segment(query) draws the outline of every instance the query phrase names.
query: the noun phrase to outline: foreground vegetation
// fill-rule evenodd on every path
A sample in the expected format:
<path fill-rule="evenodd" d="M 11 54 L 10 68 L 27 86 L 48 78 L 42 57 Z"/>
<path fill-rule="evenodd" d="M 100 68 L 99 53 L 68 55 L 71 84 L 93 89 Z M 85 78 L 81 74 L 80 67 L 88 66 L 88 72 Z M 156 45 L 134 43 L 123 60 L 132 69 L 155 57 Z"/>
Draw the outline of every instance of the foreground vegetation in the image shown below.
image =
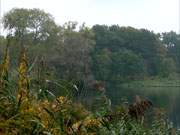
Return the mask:
<path fill-rule="evenodd" d="M 145 112 L 152 107 L 152 103 L 148 100 L 137 97 L 135 103 L 130 105 L 125 105 L 119 106 L 116 110 L 112 110 L 111 107 L 110 102 L 104 94 L 102 93 L 96 103 L 96 108 L 93 110 L 88 110 L 75 100 L 72 99 L 73 95 L 68 94 L 73 90 L 71 89 L 66 89 L 66 96 L 62 96 L 56 97 L 52 92 L 47 94 L 45 89 L 40 89 L 37 87 L 40 91 L 31 93 L 30 80 L 28 74 L 29 69 L 28 65 L 28 61 L 25 48 L 22 48 L 20 58 L 18 73 L 18 83 L 12 84 L 13 80 L 9 80 L 8 76 L 10 59 L 9 56 L 9 50 L 8 45 L 5 52 L 4 60 L 1 65 L 0 88 L 0 134 L 25 135 L 37 135 L 41 134 L 48 135 L 84 135 L 88 134 L 90 135 L 101 134 L 99 135 L 124 134 L 140 135 L 144 134 L 153 135 L 176 134 L 177 132 L 168 121 L 167 121 L 163 111 L 157 108 L 153 117 L 154 119 L 151 124 L 145 122 Z M 66 87 L 65 85 L 61 87 Z"/>

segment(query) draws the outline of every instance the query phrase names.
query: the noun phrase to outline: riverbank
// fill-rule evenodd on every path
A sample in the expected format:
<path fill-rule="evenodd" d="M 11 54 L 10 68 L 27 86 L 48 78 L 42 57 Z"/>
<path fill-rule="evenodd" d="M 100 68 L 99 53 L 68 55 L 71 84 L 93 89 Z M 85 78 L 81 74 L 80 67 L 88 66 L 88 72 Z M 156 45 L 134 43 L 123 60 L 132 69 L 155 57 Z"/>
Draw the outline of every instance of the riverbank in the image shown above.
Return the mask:
<path fill-rule="evenodd" d="M 137 86 L 146 87 L 180 87 L 180 79 L 174 79 L 164 78 L 158 79 L 160 78 L 155 78 L 155 79 L 139 80 L 133 81 L 126 83 L 123 84 L 123 86 L 128 87 L 132 87 L 136 86 L 137 88 Z"/>

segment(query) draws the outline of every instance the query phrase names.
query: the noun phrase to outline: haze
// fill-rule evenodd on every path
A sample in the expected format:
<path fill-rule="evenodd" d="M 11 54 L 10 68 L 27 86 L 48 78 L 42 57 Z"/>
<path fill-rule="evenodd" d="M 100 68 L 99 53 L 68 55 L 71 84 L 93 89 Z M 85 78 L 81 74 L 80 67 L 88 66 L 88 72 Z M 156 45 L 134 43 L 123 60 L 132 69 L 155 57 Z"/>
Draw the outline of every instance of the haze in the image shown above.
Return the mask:
<path fill-rule="evenodd" d="M 42 9 L 47 12 L 48 12 L 54 16 L 55 20 L 58 24 L 62 24 L 68 21 L 76 21 L 80 23 L 85 22 L 89 26 L 96 24 L 105 24 L 109 25 L 114 24 L 118 24 L 121 26 L 131 26 L 137 28 L 145 28 L 151 30 L 155 32 L 175 31 L 179 31 L 179 4 L 178 0 L 2 0 L 2 15 L 6 12 L 15 7 L 22 8 L 38 8 Z"/>

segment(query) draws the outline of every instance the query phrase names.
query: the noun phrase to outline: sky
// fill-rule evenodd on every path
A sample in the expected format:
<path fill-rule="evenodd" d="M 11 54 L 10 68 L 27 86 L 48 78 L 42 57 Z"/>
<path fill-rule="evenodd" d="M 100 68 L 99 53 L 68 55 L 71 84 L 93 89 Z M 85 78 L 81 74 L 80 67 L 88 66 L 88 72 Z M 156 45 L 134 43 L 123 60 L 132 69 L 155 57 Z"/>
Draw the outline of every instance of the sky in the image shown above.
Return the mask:
<path fill-rule="evenodd" d="M 57 24 L 63 24 L 69 21 L 76 21 L 80 24 L 84 23 L 88 26 L 92 26 L 96 24 L 104 24 L 108 25 L 117 24 L 120 26 L 131 26 L 137 28 L 144 28 L 156 32 L 156 33 L 161 32 L 167 32 L 172 30 L 178 32 L 179 32 L 179 11 L 180 13 L 179 6 L 179 0 L 1 0 L 2 6 L 1 4 L 2 9 L 1 14 L 4 14 L 13 8 L 38 8 L 43 10 L 51 14 L 54 18 Z"/>

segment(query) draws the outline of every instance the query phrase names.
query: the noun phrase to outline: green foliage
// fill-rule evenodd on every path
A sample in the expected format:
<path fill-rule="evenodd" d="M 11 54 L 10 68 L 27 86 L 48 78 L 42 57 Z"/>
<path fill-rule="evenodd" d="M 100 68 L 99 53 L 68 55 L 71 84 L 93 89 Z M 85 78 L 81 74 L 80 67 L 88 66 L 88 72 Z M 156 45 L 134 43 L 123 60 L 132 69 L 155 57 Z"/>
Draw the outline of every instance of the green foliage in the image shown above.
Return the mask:
<path fill-rule="evenodd" d="M 114 53 L 113 52 L 112 61 L 113 61 L 112 68 L 112 73 L 117 79 L 120 82 L 127 79 L 131 79 L 131 80 L 139 77 L 144 75 L 145 73 L 145 68 L 142 57 L 137 55 L 131 51 L 124 49 L 123 49 L 118 52 Z"/>
<path fill-rule="evenodd" d="M 13 9 L 6 14 L 5 15 L 3 19 L 4 28 L 10 30 L 16 37 L 21 39 L 24 43 L 25 37 L 27 41 L 27 39 L 32 38 L 34 42 L 33 43 L 35 44 L 37 40 L 42 40 L 42 41 L 48 38 L 48 36 L 50 36 L 52 30 L 56 28 L 56 26 L 53 20 L 53 17 L 49 14 L 44 12 L 44 11 L 37 9 L 20 9 L 14 8 L 16 9 Z M 28 36 L 30 37 L 27 37 Z"/>
<path fill-rule="evenodd" d="M 93 55 L 93 72 L 96 77 L 97 80 L 108 80 L 110 77 L 112 73 L 111 74 L 112 70 L 111 72 L 112 61 L 111 56 L 111 51 L 110 53 L 107 49 L 103 49 L 102 51 Z"/>
<path fill-rule="evenodd" d="M 130 108 L 123 106 L 116 111 L 112 111 L 111 107 L 111 103 L 109 99 L 105 96 L 103 92 L 100 98 L 96 102 L 96 108 L 95 113 L 86 110 L 80 103 L 76 103 L 68 98 L 73 98 L 69 94 L 71 84 L 67 82 L 58 85 L 64 88 L 64 90 L 68 92 L 66 95 L 58 97 L 54 97 L 50 101 L 48 98 L 39 100 L 35 93 L 30 94 L 30 87 L 29 76 L 27 75 L 28 71 L 28 63 L 26 55 L 26 52 L 23 48 L 20 58 L 19 74 L 18 91 L 18 96 L 16 96 L 16 92 L 12 92 L 16 87 L 14 86 L 9 89 L 11 87 L 5 87 L 6 93 L 0 96 L 0 133 L 10 135 L 20 135 L 24 134 L 29 135 L 33 134 L 37 135 L 41 134 L 43 135 L 47 134 L 60 135 L 68 135 L 85 134 L 89 135 L 94 134 L 128 134 L 136 135 L 143 134 L 166 134 L 171 132 L 176 133 L 174 129 L 167 124 L 166 125 L 164 118 L 160 117 L 161 118 L 156 117 L 154 124 L 152 125 L 152 129 L 143 125 L 137 121 L 134 121 L 130 114 Z M 7 51 L 6 49 L 5 61 L 9 60 L 9 57 L 7 60 Z M 2 66 L 6 67 L 7 62 L 3 62 Z M 3 77 L 1 75 L 1 80 Z M 39 88 L 39 85 L 36 86 Z M 0 84 L 1 86 L 4 84 Z M 6 71 L 9 72 L 9 70 Z"/>
<path fill-rule="evenodd" d="M 139 30 L 129 27 L 120 27 L 116 25 L 108 26 L 100 25 L 96 25 L 92 28 L 95 34 L 96 47 L 95 52 L 99 54 L 102 50 L 106 49 L 111 53 L 115 53 L 121 51 L 125 49 L 129 50 L 136 54 L 136 55 L 141 56 L 141 59 L 143 59 L 143 63 L 145 67 L 146 71 L 145 73 L 148 73 L 148 75 L 153 76 L 159 75 L 161 71 L 157 69 L 165 66 L 164 65 L 158 62 L 161 61 L 166 60 L 167 54 L 167 50 L 165 47 L 158 38 L 158 36 L 151 32 L 143 29 Z"/>
<path fill-rule="evenodd" d="M 58 78 L 70 80 L 85 80 L 87 86 L 88 81 L 97 80 L 105 81 L 112 85 L 111 81 L 117 80 L 117 82 L 142 79 L 145 77 L 158 76 L 163 77 L 167 77 L 171 74 L 177 71 L 178 44 L 179 40 L 177 34 L 172 32 L 170 33 L 163 33 L 162 37 L 144 29 L 137 29 L 130 27 L 121 27 L 117 25 L 108 26 L 104 25 L 96 25 L 91 28 L 86 27 L 84 24 L 77 28 L 77 22 L 67 22 L 62 26 L 58 26 L 54 21 L 52 16 L 39 9 L 19 9 L 15 8 L 8 12 L 3 19 L 4 28 L 8 30 L 12 33 L 11 42 L 14 45 L 10 47 L 11 56 L 15 61 L 12 66 L 17 65 L 17 53 L 19 53 L 20 48 L 19 44 L 24 44 L 28 46 L 29 50 L 29 61 L 33 62 L 36 57 L 46 59 L 46 66 L 55 73 Z M 20 15 L 22 19 L 17 19 Z M 167 48 L 164 44 L 168 44 Z"/>
<path fill-rule="evenodd" d="M 149 123 L 145 125 L 133 119 L 129 113 L 128 106 L 121 105 L 119 110 L 114 110 L 111 106 L 111 100 L 107 97 L 114 93 L 114 89 L 119 89 L 119 84 L 124 82 L 158 76 L 159 78 L 166 77 L 175 72 L 179 71 L 177 67 L 180 65 L 179 48 L 179 35 L 173 32 L 167 33 L 163 33 L 160 37 L 152 32 L 142 29 L 137 29 L 130 27 L 121 27 L 117 25 L 108 26 L 104 25 L 96 25 L 91 28 L 87 27 L 83 24 L 78 30 L 76 22 L 69 22 L 62 26 L 56 25 L 51 15 L 39 9 L 13 9 L 3 17 L 4 28 L 8 30 L 13 35 L 6 37 L 0 37 L 0 58 L 4 58 L 0 70 L 0 87 L 2 93 L 0 97 L 0 134 L 25 134 L 29 135 L 33 134 L 74 135 L 97 134 L 101 135 L 118 134 L 133 135 L 150 134 L 177 134 L 174 128 L 167 122 L 165 117 L 155 117 L 152 124 Z M 18 55 L 25 45 L 30 52 L 22 51 L 20 59 L 18 62 Z M 5 56 L 2 55 L 6 43 L 11 44 L 7 46 Z M 84 107 L 81 103 L 87 103 L 90 107 Z M 16 69 L 18 64 L 20 65 L 18 70 Z M 86 108 L 91 108 L 89 112 Z M 9 68 L 9 64 L 13 65 Z"/>
<path fill-rule="evenodd" d="M 171 31 L 172 32 L 162 33 L 161 36 L 163 44 L 167 47 L 168 51 L 168 55 L 175 61 L 175 65 L 178 67 L 179 67 L 180 63 L 180 54 L 179 56 L 180 48 L 180 35 L 176 34 L 175 32 Z M 179 69 L 177 68 L 175 71 L 177 70 L 179 73 Z"/>

